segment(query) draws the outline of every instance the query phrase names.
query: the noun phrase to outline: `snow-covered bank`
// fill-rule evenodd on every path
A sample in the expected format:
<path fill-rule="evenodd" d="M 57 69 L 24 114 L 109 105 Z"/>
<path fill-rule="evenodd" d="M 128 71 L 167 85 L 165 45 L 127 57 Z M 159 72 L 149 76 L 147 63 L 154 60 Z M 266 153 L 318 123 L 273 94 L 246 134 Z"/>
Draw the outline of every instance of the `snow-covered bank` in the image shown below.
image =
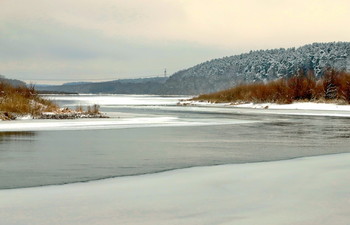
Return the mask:
<path fill-rule="evenodd" d="M 229 165 L 193 168 L 148 175 L 118 178 L 94 182 L 34 188 L 6 190 L 0 190 L 0 213 L 1 223 L 6 225 L 19 224 L 43 225 L 52 224 L 78 225 L 101 224 L 134 224 L 175 224 L 230 224 L 241 225 L 245 224 L 274 225 L 292 224 L 325 225 L 348 225 L 350 218 L 350 196 L 348 175 L 350 171 L 350 154 L 332 155 L 273 162 Z"/>
<path fill-rule="evenodd" d="M 177 105 L 186 106 L 203 107 L 214 108 L 237 109 L 247 110 L 247 112 L 270 114 L 277 114 L 300 115 L 304 115 L 327 116 L 346 117 L 350 117 L 350 105 L 340 105 L 332 103 L 325 103 L 303 102 L 297 102 L 290 104 L 261 103 L 245 103 L 241 104 L 223 103 L 215 103 L 199 101 L 182 101 Z"/>
<path fill-rule="evenodd" d="M 180 105 L 203 106 L 213 107 L 214 106 L 231 107 L 236 108 L 241 108 L 264 109 L 284 109 L 289 110 L 293 109 L 298 110 L 309 110 L 340 111 L 349 111 L 350 113 L 350 105 L 340 105 L 332 103 L 326 103 L 304 102 L 297 102 L 290 104 L 263 103 L 244 103 L 240 104 L 224 103 L 214 103 L 202 101 L 192 101 L 188 100 L 190 101 L 182 101 L 178 104 Z"/>
<path fill-rule="evenodd" d="M 297 103 L 287 104 L 282 104 L 266 103 L 262 103 L 256 104 L 252 103 L 244 104 L 232 105 L 233 107 L 244 108 L 252 108 L 273 109 L 285 109 L 289 110 L 293 109 L 298 110 L 313 110 L 334 111 L 349 111 L 350 114 L 350 105 L 340 105 L 329 103 L 323 103 L 303 102 L 295 102 Z"/>

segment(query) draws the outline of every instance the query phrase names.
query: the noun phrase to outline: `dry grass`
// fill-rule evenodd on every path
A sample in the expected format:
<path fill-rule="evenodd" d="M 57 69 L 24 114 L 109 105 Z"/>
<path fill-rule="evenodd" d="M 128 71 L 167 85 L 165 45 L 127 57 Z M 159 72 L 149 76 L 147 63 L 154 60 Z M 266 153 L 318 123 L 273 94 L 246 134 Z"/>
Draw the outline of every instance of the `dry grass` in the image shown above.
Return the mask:
<path fill-rule="evenodd" d="M 265 83 L 242 84 L 227 90 L 222 91 L 210 94 L 204 94 L 192 99 L 198 101 L 206 101 L 219 103 L 220 102 L 232 102 L 236 103 L 245 102 L 253 102 L 257 103 L 266 102 L 271 102 L 283 104 L 290 103 L 294 101 L 334 102 L 350 104 L 350 73 L 328 69 L 322 78 L 317 80 L 313 72 L 301 73 L 288 79 L 281 79 Z"/>
<path fill-rule="evenodd" d="M 100 105 L 94 104 L 95 105 L 87 106 L 85 111 L 84 108 L 84 107 L 80 105 L 76 106 L 75 112 L 85 114 L 92 115 L 101 114 L 100 109 Z"/>
<path fill-rule="evenodd" d="M 44 99 L 39 96 L 38 95 L 33 86 L 28 87 L 24 86 L 14 87 L 4 82 L 0 82 L 0 113 L 4 118 L 7 117 L 11 119 L 11 114 L 21 114 L 19 115 L 30 114 L 34 116 L 40 114 L 43 112 L 52 112 L 58 110 L 58 106 L 52 102 Z"/>
<path fill-rule="evenodd" d="M 88 106 L 87 109 L 87 113 L 90 115 L 100 114 L 100 106 L 96 104 L 95 104 L 91 106 Z"/>

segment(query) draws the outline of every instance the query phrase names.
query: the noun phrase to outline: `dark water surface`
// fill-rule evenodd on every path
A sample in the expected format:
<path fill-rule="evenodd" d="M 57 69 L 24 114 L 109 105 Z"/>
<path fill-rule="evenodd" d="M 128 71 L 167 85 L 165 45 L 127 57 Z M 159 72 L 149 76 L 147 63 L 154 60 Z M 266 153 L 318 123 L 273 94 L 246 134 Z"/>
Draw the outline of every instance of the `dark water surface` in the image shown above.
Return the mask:
<path fill-rule="evenodd" d="M 130 108 L 113 108 L 114 112 L 126 112 L 168 115 L 186 118 L 234 119 L 245 121 L 260 121 L 251 123 L 204 126 L 147 127 L 120 129 L 80 130 L 54 131 L 8 132 L 0 132 L 0 189 L 25 187 L 86 181 L 111 177 L 152 173 L 171 169 L 232 163 L 241 163 L 280 160 L 306 156 L 350 152 L 350 118 L 301 116 L 273 115 L 254 115 L 213 113 L 180 111 L 173 110 L 169 111 L 160 109 Z"/>

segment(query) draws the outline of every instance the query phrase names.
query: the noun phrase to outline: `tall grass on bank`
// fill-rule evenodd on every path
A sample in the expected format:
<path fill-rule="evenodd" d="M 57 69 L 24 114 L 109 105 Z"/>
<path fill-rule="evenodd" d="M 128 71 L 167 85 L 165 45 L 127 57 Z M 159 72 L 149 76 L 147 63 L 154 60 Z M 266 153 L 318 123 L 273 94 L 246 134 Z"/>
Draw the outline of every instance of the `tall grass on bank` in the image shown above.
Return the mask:
<path fill-rule="evenodd" d="M 305 73 L 301 73 L 290 78 L 286 79 L 281 79 L 265 83 L 242 84 L 227 90 L 222 91 L 210 94 L 204 94 L 194 98 L 191 100 L 202 101 L 206 101 L 219 103 L 222 102 L 231 102 L 235 103 L 248 102 L 260 103 L 265 102 L 270 102 L 282 104 L 292 103 L 294 101 L 303 101 L 326 102 L 332 101 L 350 104 L 350 73 L 328 69 L 322 78 L 317 79 L 312 71 Z"/>
<path fill-rule="evenodd" d="M 43 112 L 51 112 L 57 110 L 58 106 L 52 102 L 44 99 L 39 96 L 38 95 L 33 86 L 28 87 L 24 86 L 20 86 L 16 87 L 12 86 L 9 84 L 4 82 L 0 82 L 0 113 L 5 115 L 14 114 L 30 114 L 34 116 L 42 113 Z"/>

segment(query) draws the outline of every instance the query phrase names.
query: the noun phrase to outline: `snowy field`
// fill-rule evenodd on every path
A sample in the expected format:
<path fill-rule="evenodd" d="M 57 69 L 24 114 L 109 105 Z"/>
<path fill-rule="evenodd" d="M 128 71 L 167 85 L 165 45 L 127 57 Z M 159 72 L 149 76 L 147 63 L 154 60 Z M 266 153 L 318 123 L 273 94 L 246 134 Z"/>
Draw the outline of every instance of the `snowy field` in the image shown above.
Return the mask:
<path fill-rule="evenodd" d="M 219 224 L 250 225 L 254 224 L 265 225 L 281 225 L 285 224 L 296 225 L 348 225 L 350 220 L 350 181 L 348 176 L 350 169 L 350 154 L 340 154 L 273 162 L 229 165 L 191 168 L 155 174 L 111 179 L 107 180 L 58 186 L 50 186 L 24 189 L 0 190 L 0 212 L 1 224 L 11 225 L 18 224 L 45 225 L 56 225 L 128 224 L 139 225 L 170 224 L 176 225 L 185 224 Z"/>

